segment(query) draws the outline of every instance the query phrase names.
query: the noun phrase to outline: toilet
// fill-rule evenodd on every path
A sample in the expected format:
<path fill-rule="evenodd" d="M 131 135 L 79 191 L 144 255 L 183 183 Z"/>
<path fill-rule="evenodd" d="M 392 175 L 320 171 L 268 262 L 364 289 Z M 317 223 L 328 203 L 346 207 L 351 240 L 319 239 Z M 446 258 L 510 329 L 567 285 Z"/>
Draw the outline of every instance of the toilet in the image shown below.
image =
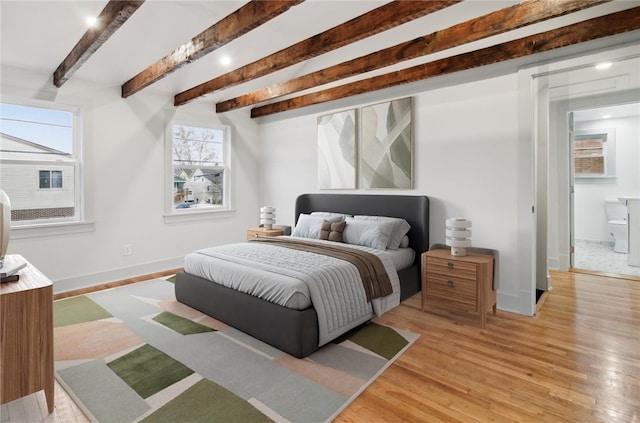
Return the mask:
<path fill-rule="evenodd" d="M 625 206 L 617 200 L 605 200 L 605 213 L 608 223 L 608 231 L 613 236 L 614 242 L 613 248 L 615 252 L 627 254 L 628 252 L 628 241 L 627 218 L 627 211 Z"/>

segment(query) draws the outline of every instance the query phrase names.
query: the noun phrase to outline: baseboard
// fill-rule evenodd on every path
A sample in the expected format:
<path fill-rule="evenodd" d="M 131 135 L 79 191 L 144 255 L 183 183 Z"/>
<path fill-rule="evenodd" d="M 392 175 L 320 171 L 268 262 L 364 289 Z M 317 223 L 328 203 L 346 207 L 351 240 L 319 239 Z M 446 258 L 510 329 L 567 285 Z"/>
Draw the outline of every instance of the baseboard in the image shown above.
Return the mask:
<path fill-rule="evenodd" d="M 518 303 L 519 305 L 518 296 L 503 294 L 498 291 L 497 295 L 497 299 L 498 309 L 501 310 L 518 314 L 523 314 L 519 310 Z"/>
<path fill-rule="evenodd" d="M 133 266 L 77 276 L 70 278 L 57 280 L 53 281 L 54 294 L 57 294 L 91 287 L 111 282 L 163 271 L 169 269 L 178 268 L 184 266 L 184 256 L 159 261 L 141 264 Z"/>

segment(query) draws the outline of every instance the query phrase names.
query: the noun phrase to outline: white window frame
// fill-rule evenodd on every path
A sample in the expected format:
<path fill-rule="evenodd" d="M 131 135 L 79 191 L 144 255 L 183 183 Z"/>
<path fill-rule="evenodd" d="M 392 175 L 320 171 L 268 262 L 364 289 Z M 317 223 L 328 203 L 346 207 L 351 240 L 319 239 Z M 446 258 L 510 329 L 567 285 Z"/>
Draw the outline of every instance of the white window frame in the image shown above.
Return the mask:
<path fill-rule="evenodd" d="M 215 124 L 199 121 L 192 121 L 180 119 L 168 119 L 165 134 L 165 200 L 164 217 L 166 223 L 194 220 L 207 219 L 214 217 L 223 217 L 235 211 L 232 209 L 231 192 L 230 188 L 231 186 L 232 172 L 231 161 L 232 155 L 231 128 L 225 125 Z M 193 127 L 205 128 L 223 131 L 223 164 L 220 166 L 216 166 L 224 171 L 223 187 L 223 201 L 221 205 L 216 205 L 200 208 L 191 208 L 177 209 L 174 207 L 173 196 L 174 173 L 173 166 L 173 129 L 174 125 L 181 125 Z"/>
<path fill-rule="evenodd" d="M 63 180 L 64 180 L 63 175 L 63 171 L 56 169 L 52 169 L 38 169 L 39 190 L 52 190 L 61 189 L 64 187 Z M 48 178 L 49 186 L 43 187 L 42 182 L 41 176 L 42 172 L 48 172 L 49 176 Z M 59 173 L 60 179 L 60 186 L 53 186 L 54 177 L 53 179 L 54 172 Z"/>
<path fill-rule="evenodd" d="M 66 218 L 53 218 L 44 220 L 29 220 L 12 222 L 12 238 L 16 239 L 65 234 L 86 232 L 95 230 L 94 223 L 86 220 L 84 203 L 85 193 L 83 167 L 82 111 L 80 106 L 59 103 L 41 100 L 4 96 L 0 96 L 0 103 L 28 107 L 47 109 L 72 113 L 73 118 L 72 129 L 72 152 L 73 162 L 70 164 L 51 161 L 15 159 L 7 159 L 0 157 L 0 163 L 6 163 L 37 166 L 38 169 L 49 170 L 62 166 L 68 166 L 73 168 L 74 198 L 74 216 Z M 39 174 L 34 177 L 38 178 Z"/>
<path fill-rule="evenodd" d="M 582 130 L 576 131 L 574 135 L 574 139 L 582 139 L 590 137 L 603 139 L 602 140 L 604 163 L 604 174 L 578 174 L 576 172 L 574 176 L 577 183 L 585 183 L 602 181 L 605 182 L 615 180 L 616 176 L 616 152 L 615 129 L 611 128 L 603 128 L 605 129 Z M 575 148 L 573 144 L 571 148 Z M 575 155 L 573 155 L 574 159 L 575 162 Z"/>

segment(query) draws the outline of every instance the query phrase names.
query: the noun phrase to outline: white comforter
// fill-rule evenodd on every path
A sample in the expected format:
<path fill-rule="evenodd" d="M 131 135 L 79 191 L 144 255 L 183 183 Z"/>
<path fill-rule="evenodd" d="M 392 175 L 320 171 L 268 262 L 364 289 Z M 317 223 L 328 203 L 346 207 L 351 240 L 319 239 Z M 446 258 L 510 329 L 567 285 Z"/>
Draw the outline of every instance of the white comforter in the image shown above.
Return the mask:
<path fill-rule="evenodd" d="M 400 290 L 398 275 L 390 258 L 385 256 L 384 252 L 366 247 L 351 245 L 349 247 L 363 250 L 379 256 L 389 276 L 393 289 L 391 295 L 368 302 L 356 267 L 348 262 L 328 256 L 256 242 L 245 242 L 201 249 L 185 257 L 185 271 L 223 285 L 290 308 L 303 309 L 312 304 L 318 314 L 320 346 L 375 316 L 379 316 L 399 304 Z M 329 241 L 313 240 L 320 243 Z"/>

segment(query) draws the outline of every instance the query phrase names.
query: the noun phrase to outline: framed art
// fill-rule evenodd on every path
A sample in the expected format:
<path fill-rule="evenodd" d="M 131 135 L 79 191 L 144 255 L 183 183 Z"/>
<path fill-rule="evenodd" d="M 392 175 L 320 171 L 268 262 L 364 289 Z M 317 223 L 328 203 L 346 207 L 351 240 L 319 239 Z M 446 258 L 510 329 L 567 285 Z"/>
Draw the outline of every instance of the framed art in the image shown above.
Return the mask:
<path fill-rule="evenodd" d="M 354 109 L 317 117 L 318 145 L 318 189 L 356 189 L 356 183 L 356 111 Z"/>
<path fill-rule="evenodd" d="M 388 188 L 411 189 L 413 180 L 412 101 L 412 97 L 391 101 L 361 108 L 361 151 L 360 166 L 361 188 L 369 189 Z"/>

